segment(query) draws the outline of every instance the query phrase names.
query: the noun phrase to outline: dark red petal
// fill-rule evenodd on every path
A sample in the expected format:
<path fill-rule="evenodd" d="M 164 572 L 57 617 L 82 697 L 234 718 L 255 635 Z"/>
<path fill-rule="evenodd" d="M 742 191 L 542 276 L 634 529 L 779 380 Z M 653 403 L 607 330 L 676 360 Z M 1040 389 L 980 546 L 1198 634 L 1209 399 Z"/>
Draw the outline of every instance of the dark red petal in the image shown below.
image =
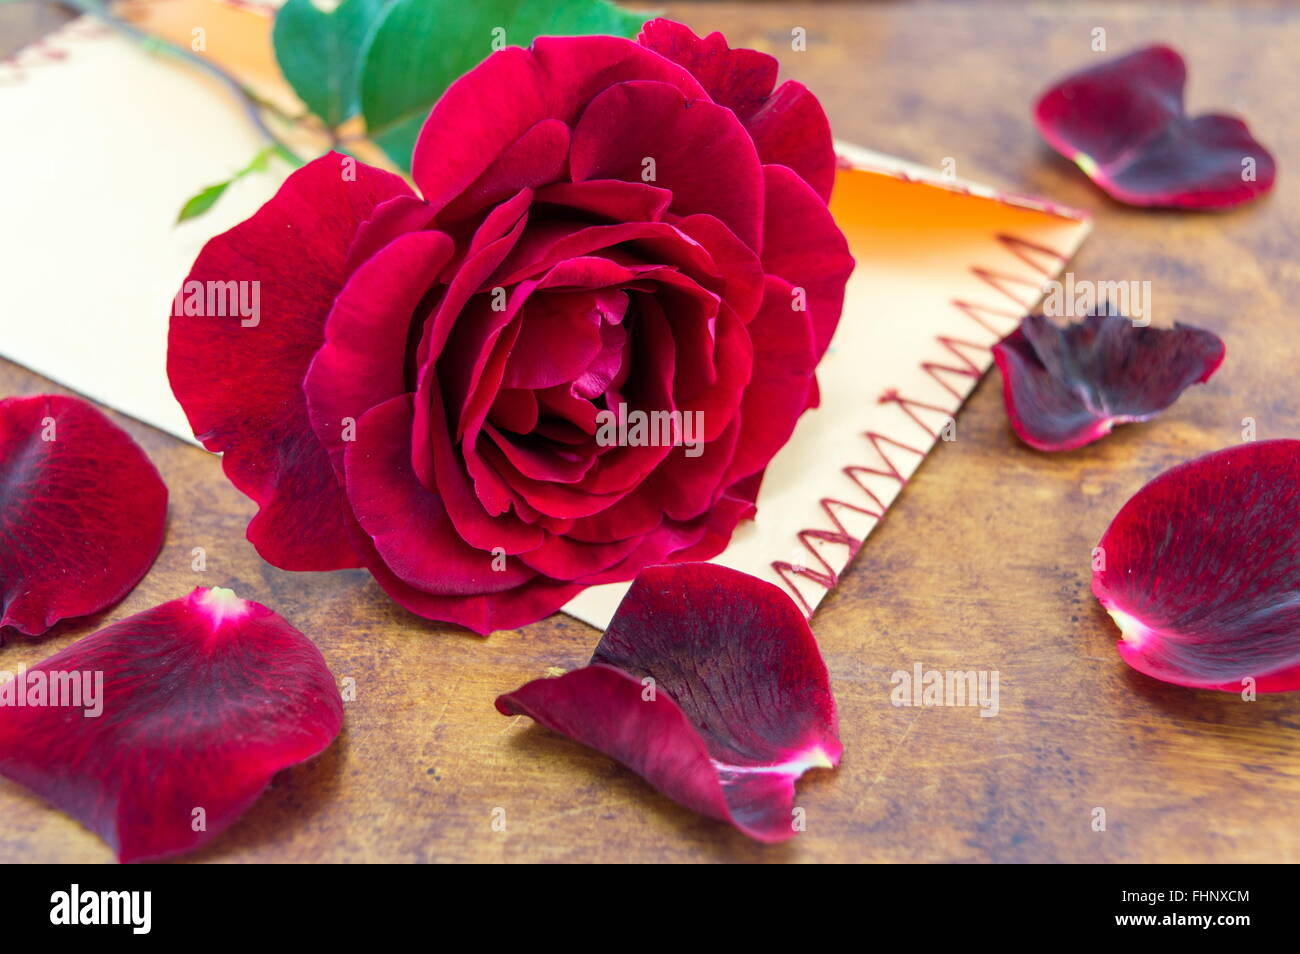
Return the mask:
<path fill-rule="evenodd" d="M 678 221 L 675 226 L 683 233 L 699 243 L 708 251 L 717 274 L 716 288 L 710 283 L 710 289 L 719 294 L 744 322 L 749 323 L 764 299 L 763 268 L 754 251 L 738 239 L 720 220 L 708 215 L 692 215 Z M 706 281 L 708 276 L 696 275 L 697 280 Z"/>
<path fill-rule="evenodd" d="M 336 473 L 341 479 L 347 432 L 368 410 L 406 391 L 405 372 L 407 350 L 417 305 L 455 250 L 450 237 L 438 231 L 418 231 L 402 235 L 361 265 L 351 276 L 334 303 L 325 327 L 325 340 L 311 363 L 303 383 L 314 433 L 330 454 Z"/>
<path fill-rule="evenodd" d="M 691 98 L 704 96 L 704 91 L 687 70 L 628 40 L 609 36 L 539 37 L 528 50 L 512 46 L 494 53 L 451 85 L 434 106 L 416 142 L 411 175 L 432 207 L 438 211 L 478 179 L 501 153 L 541 121 L 553 118 L 571 127 L 594 96 L 613 84 L 632 79 L 671 83 Z"/>
<path fill-rule="evenodd" d="M 781 85 L 762 107 L 745 123 L 761 159 L 765 164 L 785 166 L 796 172 L 824 202 L 829 202 L 835 180 L 836 156 L 829 121 L 818 99 L 802 83 L 788 81 Z"/>
<path fill-rule="evenodd" d="M 28 635 L 42 634 L 60 619 L 88 615 L 118 602 L 143 577 L 162 547 L 168 492 L 154 465 L 132 438 L 83 399 L 48 394 L 0 400 L 0 633 L 8 626 Z"/>
<path fill-rule="evenodd" d="M 558 181 L 566 169 L 570 138 L 569 127 L 557 119 L 545 119 L 534 126 L 497 156 L 479 178 L 439 213 L 439 221 L 450 221 L 468 216 L 484 208 L 509 198 L 524 189 L 532 189 Z"/>
<path fill-rule="evenodd" d="M 469 547 L 453 528 L 440 497 L 425 488 L 413 472 L 410 459 L 410 435 L 413 417 L 412 396 L 404 393 L 368 411 L 357 424 L 357 439 L 346 447 L 346 480 L 351 506 L 361 526 L 373 540 L 379 557 L 400 580 L 424 592 L 452 595 L 476 595 L 511 590 L 536 575 L 518 561 L 494 561 L 492 552 Z"/>
<path fill-rule="evenodd" d="M 443 621 L 459 625 L 485 636 L 494 632 L 518 628 L 535 622 L 558 611 L 585 588 L 586 584 L 552 580 L 539 576 L 509 591 L 471 596 L 430 593 L 411 586 L 398 579 L 381 561 L 368 568 L 382 589 L 396 602 L 412 613 L 427 619 Z M 507 559 L 513 563 L 517 558 L 512 556 Z"/>
<path fill-rule="evenodd" d="M 1183 686 L 1244 692 L 1251 677 L 1258 692 L 1300 690 L 1300 440 L 1249 442 L 1185 462 L 1156 477 L 1125 504 L 1105 532 L 1094 556 L 1093 591 L 1121 628 L 1120 653 L 1130 666 L 1152 677 Z"/>
<path fill-rule="evenodd" d="M 728 483 L 764 469 L 776 453 L 788 440 L 798 419 L 810 404 L 808 391 L 817 362 L 816 348 L 809 312 L 792 309 L 790 284 L 769 275 L 765 283 L 766 293 L 763 306 L 748 327 L 753 345 L 753 377 L 742 396 L 740 411 L 742 429 L 737 441 L 736 454 L 728 470 Z"/>
<path fill-rule="evenodd" d="M 569 168 L 574 181 L 613 178 L 641 182 L 647 158 L 654 160 L 655 185 L 673 192 L 670 211 L 681 216 L 704 212 L 720 219 L 745 243 L 756 249 L 761 239 L 763 219 L 763 182 L 761 168 L 752 140 L 733 113 L 704 99 L 692 100 L 676 86 L 661 82 L 633 81 L 610 86 L 592 100 L 574 129 Z"/>
<path fill-rule="evenodd" d="M 254 802 L 278 771 L 318 755 L 337 737 L 343 721 L 342 699 L 323 658 L 313 643 L 267 607 L 239 599 L 230 590 L 197 588 L 188 598 L 174 600 L 128 618 L 75 643 L 7 684 L 0 712 L 0 773 L 26 786 L 103 838 L 124 862 L 164 857 L 194 850 L 224 831 Z M 53 685 L 71 693 L 72 679 L 55 674 L 72 674 L 83 692 L 88 682 L 94 699 L 59 694 L 62 705 L 54 704 Z M 51 687 L 44 705 L 32 705 L 32 693 L 40 682 Z M 26 706 L 15 703 L 18 690 L 26 689 Z"/>
<path fill-rule="evenodd" d="M 809 186 L 789 170 L 779 166 L 765 166 L 766 216 L 761 262 L 767 272 L 785 280 L 794 288 L 803 290 L 806 307 L 810 313 L 817 347 L 818 361 L 824 355 L 840 319 L 847 281 L 855 266 L 845 237 L 825 205 Z"/>
<path fill-rule="evenodd" d="M 749 49 L 730 49 L 723 34 L 716 32 L 701 38 L 684 24 L 664 18 L 656 18 L 645 23 L 638 38 L 641 45 L 687 68 L 701 84 L 715 102 L 732 110 L 744 121 L 762 106 L 774 88 L 779 69 L 779 62 L 772 55 Z"/>
<path fill-rule="evenodd" d="M 819 102 L 801 83 L 787 82 L 773 92 L 778 70 L 778 61 L 768 54 L 744 48 L 730 49 L 723 35 L 716 32 L 701 39 L 683 24 L 661 18 L 645 23 L 638 42 L 690 70 L 715 102 L 732 110 L 750 131 L 762 163 L 785 165 L 795 170 L 825 201 L 829 199 L 834 180 L 836 162 L 829 122 Z"/>
<path fill-rule="evenodd" d="M 434 212 L 428 203 L 413 195 L 403 194 L 379 203 L 369 218 L 360 225 L 349 249 L 345 272 L 349 274 L 393 241 L 411 232 L 417 232 L 428 228 L 433 222 Z"/>
<path fill-rule="evenodd" d="M 1168 46 L 1152 46 L 1069 76 L 1043 94 L 1036 106 L 1035 117 L 1041 134 L 1052 147 L 1079 166 L 1106 192 L 1123 203 L 1140 206 L 1219 208 L 1236 205 L 1271 190 L 1276 172 L 1274 159 L 1238 118 L 1214 114 L 1192 118 L 1184 115 L 1183 94 L 1187 71 L 1180 55 Z"/>
<path fill-rule="evenodd" d="M 669 191 L 640 182 L 628 182 L 617 179 L 594 179 L 581 182 L 564 182 L 556 183 L 537 190 L 535 202 L 545 204 L 551 204 L 588 213 L 613 222 L 659 222 L 671 203 L 672 195 Z"/>
<path fill-rule="evenodd" d="M 347 276 L 345 265 L 354 234 L 381 202 L 410 192 L 400 177 L 357 163 L 354 178 L 344 178 L 341 156 L 331 153 L 296 171 L 252 218 L 206 243 L 186 282 L 246 282 L 249 295 L 258 288 L 260 314 L 256 325 L 244 326 L 241 317 L 172 316 L 168 344 L 168 376 L 197 438 L 211 451 L 223 453 L 223 467 L 231 482 L 260 505 L 246 532 L 265 560 L 286 569 L 323 570 L 361 565 L 350 541 L 355 527 L 327 454 L 312 431 L 302 384 L 309 365 L 323 341 L 326 318 Z"/>
<path fill-rule="evenodd" d="M 505 714 L 522 714 L 621 761 L 671 798 L 692 809 L 729 823 L 756 840 L 774 842 L 791 838 L 794 783 L 809 767 L 834 767 L 841 755 L 836 712 L 825 667 L 804 616 L 777 586 L 711 563 L 650 567 L 638 575 L 597 648 L 589 666 L 555 679 L 539 679 L 497 699 L 497 708 Z"/>
<path fill-rule="evenodd" d="M 1011 423 L 1018 436 L 1031 446 L 1044 451 L 1071 450 L 1107 435 L 1116 423 L 1147 420 L 1171 405 L 1190 384 L 1206 382 L 1223 362 L 1224 343 L 1211 332 L 1178 323 L 1172 330 L 1135 326 L 1129 318 L 1113 314 L 1093 315 L 1061 329 L 1040 314 L 1027 316 L 1019 327 L 994 347 L 994 355 L 1003 376 L 1004 400 Z"/>

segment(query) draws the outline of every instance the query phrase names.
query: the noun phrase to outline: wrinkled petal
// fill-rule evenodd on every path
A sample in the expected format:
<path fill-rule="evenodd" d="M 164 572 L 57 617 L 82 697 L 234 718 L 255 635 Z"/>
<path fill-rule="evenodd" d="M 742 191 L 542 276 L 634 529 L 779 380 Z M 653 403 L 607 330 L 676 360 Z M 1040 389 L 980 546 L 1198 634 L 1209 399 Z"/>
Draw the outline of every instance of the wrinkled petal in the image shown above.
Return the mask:
<path fill-rule="evenodd" d="M 259 504 L 259 509 L 246 534 L 265 560 L 285 569 L 324 570 L 361 565 L 350 541 L 353 522 L 327 454 L 312 430 L 302 385 L 307 369 L 324 339 L 325 321 L 347 277 L 345 261 L 356 230 L 381 202 L 410 192 L 400 177 L 357 163 L 355 179 L 346 180 L 339 169 L 342 157 L 331 152 L 296 171 L 252 218 L 206 243 L 186 282 L 242 283 L 250 305 L 256 288 L 259 314 L 254 318 L 182 315 L 172 316 L 168 344 L 168 377 L 196 437 L 211 451 L 222 453 L 223 469 L 233 484 Z"/>
<path fill-rule="evenodd" d="M 792 813 L 795 781 L 810 767 L 834 767 L 841 753 L 835 707 L 825 667 L 803 615 L 777 587 L 733 570 L 706 563 L 647 568 L 635 580 L 587 667 L 554 679 L 538 679 L 498 698 L 497 707 L 503 714 L 523 714 L 621 762 L 675 801 L 712 818 L 727 821 L 752 838 L 770 843 L 793 837 Z"/>
<path fill-rule="evenodd" d="M 1093 591 L 1123 632 L 1118 651 L 1131 667 L 1157 679 L 1188 687 L 1243 692 L 1251 679 L 1256 692 L 1300 690 L 1300 440 L 1275 440 L 1242 444 L 1182 463 L 1152 480 L 1124 505 L 1105 532 L 1094 557 Z"/>
<path fill-rule="evenodd" d="M 1094 314 L 1062 329 L 1041 315 L 1028 315 L 1018 328 L 994 347 L 994 355 L 1003 376 L 1005 406 L 1015 432 L 1029 445 L 1043 451 L 1071 450 L 1107 435 L 1115 424 L 1147 420 L 1170 406 L 1189 385 L 1206 382 L 1223 362 L 1225 344 L 1213 333 L 1178 323 L 1173 329 L 1135 326 L 1129 318 L 1113 314 Z"/>
<path fill-rule="evenodd" d="M 43 634 L 60 619 L 90 615 L 121 600 L 145 574 L 162 547 L 168 492 L 152 462 L 132 438 L 91 405 L 79 398 L 46 395 L 0 400 L 0 632 L 8 626 L 28 635 Z"/>
<path fill-rule="evenodd" d="M 1130 205 L 1222 209 L 1254 198 L 1272 189 L 1276 173 L 1275 162 L 1268 150 L 1255 140 L 1242 120 L 1224 115 L 1185 116 L 1183 102 L 1186 68 L 1181 56 L 1168 46 L 1151 46 L 1069 76 L 1040 96 L 1034 113 L 1040 133 L 1054 149 L 1075 163 L 1113 198 Z"/>
<path fill-rule="evenodd" d="M 10 697 L 0 709 L 0 773 L 32 790 L 100 836 L 124 862 L 165 857 L 194 850 L 218 836 L 253 804 L 278 771 L 316 756 L 333 742 L 343 723 L 342 701 L 333 677 L 313 643 L 267 607 L 239 599 L 230 590 L 198 588 L 187 598 L 171 601 L 121 621 L 75 643 L 0 688 L 0 697 L 26 689 L 27 705 L 19 706 Z M 31 694 L 39 683 L 50 688 L 44 705 L 33 705 Z M 53 695 L 56 683 L 74 696 Z M 77 699 L 72 685 L 91 688 Z"/>

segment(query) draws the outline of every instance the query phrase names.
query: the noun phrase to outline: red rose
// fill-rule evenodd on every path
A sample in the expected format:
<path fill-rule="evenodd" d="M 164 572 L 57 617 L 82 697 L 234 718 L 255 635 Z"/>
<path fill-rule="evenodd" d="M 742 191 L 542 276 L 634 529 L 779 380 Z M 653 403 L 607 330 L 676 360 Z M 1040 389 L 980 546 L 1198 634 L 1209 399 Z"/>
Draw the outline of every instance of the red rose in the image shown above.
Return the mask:
<path fill-rule="evenodd" d="M 764 469 L 816 396 L 814 370 L 835 329 L 852 260 L 826 206 L 835 165 L 828 124 L 818 102 L 798 83 L 775 84 L 777 61 L 660 19 L 646 25 L 638 43 L 610 37 L 548 38 L 495 53 L 446 91 L 424 125 L 412 162 L 420 199 L 398 177 L 332 154 L 297 170 L 258 214 L 205 246 L 176 302 L 169 340 L 169 377 L 196 435 L 222 459 L 228 477 L 260 505 L 247 535 L 267 561 L 292 570 L 366 566 L 393 598 L 418 614 L 486 632 L 536 621 L 591 584 L 630 579 L 644 565 L 710 557 L 724 549 L 738 520 L 750 516 Z"/>

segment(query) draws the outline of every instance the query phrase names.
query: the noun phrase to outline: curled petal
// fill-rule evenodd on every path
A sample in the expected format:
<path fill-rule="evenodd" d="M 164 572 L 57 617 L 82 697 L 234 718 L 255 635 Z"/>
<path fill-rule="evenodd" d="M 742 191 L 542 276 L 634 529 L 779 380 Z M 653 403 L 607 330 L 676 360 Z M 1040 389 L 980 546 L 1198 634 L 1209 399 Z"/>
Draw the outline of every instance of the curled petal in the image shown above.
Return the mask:
<path fill-rule="evenodd" d="M 35 792 L 103 838 L 124 862 L 165 857 L 194 850 L 223 832 L 255 801 L 278 771 L 318 755 L 337 737 L 343 721 L 342 699 L 323 658 L 312 642 L 267 607 L 239 599 L 230 590 L 197 588 L 192 594 L 128 618 L 75 643 L 0 688 L 0 773 Z"/>
<path fill-rule="evenodd" d="M 1250 133 L 1244 121 L 1219 114 L 1186 117 L 1182 100 L 1187 70 L 1180 54 L 1166 46 L 1152 46 L 1072 75 L 1043 93 L 1034 112 L 1040 133 L 1054 149 L 1075 163 L 1110 196 L 1129 205 L 1200 208 L 1223 208 L 1245 202 L 1271 190 L 1277 169 L 1273 157 Z"/>
<path fill-rule="evenodd" d="M 1160 680 L 1183 686 L 1241 692 L 1251 684 L 1260 693 L 1300 689 L 1300 440 L 1249 442 L 1185 462 L 1156 477 L 1125 504 L 1104 533 L 1094 557 L 1093 592 L 1119 625 L 1123 637 L 1117 648 L 1132 668 Z"/>
<path fill-rule="evenodd" d="M 133 439 L 83 399 L 46 395 L 0 400 L 0 631 L 9 626 L 28 635 L 42 634 L 60 619 L 88 615 L 118 602 L 142 579 L 162 547 L 168 492 L 155 467 Z"/>
<path fill-rule="evenodd" d="M 621 761 L 675 801 L 710 817 L 729 822 L 750 837 L 770 843 L 791 838 L 794 783 L 809 767 L 834 767 L 841 753 L 835 707 L 826 670 L 804 617 L 779 588 L 742 573 L 712 564 L 680 564 L 647 568 L 638 575 L 587 667 L 557 678 L 537 680 L 498 698 L 497 707 L 503 714 L 522 714 Z"/>
<path fill-rule="evenodd" d="M 1016 434 L 1030 446 L 1043 451 L 1071 450 L 1109 434 L 1115 424 L 1147 420 L 1171 405 L 1189 385 L 1206 382 L 1224 361 L 1224 342 L 1211 332 L 1178 323 L 1172 330 L 1135 326 L 1129 318 L 1113 314 L 1093 314 L 1076 324 L 1060 328 L 1041 315 L 1028 315 L 1018 328 L 994 347 L 994 355 L 1003 376 L 1005 405 Z"/>

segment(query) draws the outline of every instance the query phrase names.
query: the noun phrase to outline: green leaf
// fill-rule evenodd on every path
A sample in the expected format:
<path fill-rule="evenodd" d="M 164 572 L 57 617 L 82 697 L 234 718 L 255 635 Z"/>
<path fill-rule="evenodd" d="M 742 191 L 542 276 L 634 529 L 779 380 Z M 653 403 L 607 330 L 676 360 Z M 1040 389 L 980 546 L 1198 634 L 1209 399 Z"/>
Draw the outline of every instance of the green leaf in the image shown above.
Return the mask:
<path fill-rule="evenodd" d="M 268 170 L 270 160 L 277 152 L 277 146 L 271 145 L 260 150 L 245 167 L 226 180 L 203 188 L 183 205 L 176 220 L 177 225 L 201 215 L 210 210 L 234 182 L 253 172 L 264 172 Z"/>
<path fill-rule="evenodd" d="M 358 111 L 357 80 L 363 47 L 384 6 L 384 0 L 344 0 L 330 13 L 325 13 L 308 0 L 288 0 L 276 15 L 272 36 L 276 57 L 282 72 L 302 101 L 330 127 L 335 127 Z"/>
<path fill-rule="evenodd" d="M 233 179 L 204 188 L 187 201 L 181 209 L 176 221 L 178 224 L 197 217 L 211 209 L 233 181 Z"/>
<path fill-rule="evenodd" d="M 501 45 L 527 46 L 536 36 L 607 34 L 634 37 L 646 16 L 622 9 L 604 0 L 464 0 L 398 0 L 389 7 L 370 36 L 361 66 L 360 106 L 370 136 L 401 169 L 409 171 L 414 143 L 429 110 L 449 85 Z"/>

